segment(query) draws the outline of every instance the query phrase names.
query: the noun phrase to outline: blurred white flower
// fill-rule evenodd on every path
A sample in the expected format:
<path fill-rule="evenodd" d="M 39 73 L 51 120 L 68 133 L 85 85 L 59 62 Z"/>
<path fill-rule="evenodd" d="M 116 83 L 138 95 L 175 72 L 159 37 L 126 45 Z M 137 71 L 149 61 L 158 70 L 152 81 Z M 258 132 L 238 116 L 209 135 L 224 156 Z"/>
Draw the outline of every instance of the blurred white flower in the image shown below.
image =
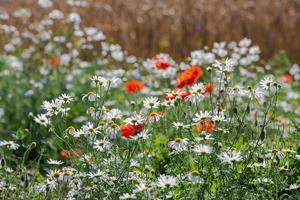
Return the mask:
<path fill-rule="evenodd" d="M 38 0 L 38 3 L 41 8 L 47 8 L 52 6 L 53 4 L 52 0 Z"/>

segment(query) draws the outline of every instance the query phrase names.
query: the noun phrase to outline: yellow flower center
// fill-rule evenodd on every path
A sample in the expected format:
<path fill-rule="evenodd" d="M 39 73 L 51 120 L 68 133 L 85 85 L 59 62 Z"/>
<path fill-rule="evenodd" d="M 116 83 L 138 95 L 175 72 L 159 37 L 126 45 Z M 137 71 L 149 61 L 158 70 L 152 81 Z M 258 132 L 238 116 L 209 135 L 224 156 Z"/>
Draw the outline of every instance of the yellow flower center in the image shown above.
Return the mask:
<path fill-rule="evenodd" d="M 276 149 L 272 149 L 272 153 L 277 153 L 279 151 Z"/>
<path fill-rule="evenodd" d="M 94 96 L 96 94 L 92 92 L 88 92 L 88 94 L 86 95 L 90 96 Z"/>
<path fill-rule="evenodd" d="M 53 177 L 58 178 L 60 176 L 60 172 L 55 172 L 53 175 Z"/>
<path fill-rule="evenodd" d="M 200 176 L 200 172 L 199 171 L 195 169 L 196 170 L 192 170 L 191 174 L 194 176 Z"/>
<path fill-rule="evenodd" d="M 182 140 L 182 138 L 178 137 L 176 137 L 174 141 L 177 142 L 181 142 Z"/>

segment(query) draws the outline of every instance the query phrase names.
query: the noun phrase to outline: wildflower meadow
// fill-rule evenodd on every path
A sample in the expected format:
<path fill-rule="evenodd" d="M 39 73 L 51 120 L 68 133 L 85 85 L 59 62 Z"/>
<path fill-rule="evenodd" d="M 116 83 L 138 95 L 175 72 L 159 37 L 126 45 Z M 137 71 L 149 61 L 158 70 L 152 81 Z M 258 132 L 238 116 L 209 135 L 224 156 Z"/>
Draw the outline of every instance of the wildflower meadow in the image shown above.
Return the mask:
<path fill-rule="evenodd" d="M 187 58 L 177 59 L 163 52 L 148 58 L 141 58 L 130 54 L 119 45 L 109 41 L 109 35 L 105 35 L 100 29 L 81 22 L 80 10 L 88 6 L 88 2 L 81 0 L 68 0 L 69 12 L 63 12 L 50 0 L 37 0 L 36 4 L 43 13 L 40 17 L 33 17 L 34 11 L 20 7 L 9 13 L 0 12 L 0 199 L 64 199 L 68 200 L 83 199 L 154 199 L 296 199 L 300 199 L 300 66 L 289 60 L 288 54 L 281 52 L 263 63 L 260 56 L 263 50 L 248 38 L 225 42 L 215 41 L 212 46 L 192 50 Z M 7 23 L 12 18 L 15 23 Z"/>

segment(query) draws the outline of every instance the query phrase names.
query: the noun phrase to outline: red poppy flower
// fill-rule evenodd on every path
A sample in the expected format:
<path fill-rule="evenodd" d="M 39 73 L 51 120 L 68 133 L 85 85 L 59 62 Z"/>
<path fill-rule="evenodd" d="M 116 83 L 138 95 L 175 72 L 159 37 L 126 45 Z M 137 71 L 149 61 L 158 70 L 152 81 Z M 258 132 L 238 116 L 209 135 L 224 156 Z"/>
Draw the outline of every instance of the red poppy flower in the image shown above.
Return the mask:
<path fill-rule="evenodd" d="M 130 80 L 132 81 L 127 81 L 125 84 L 125 90 L 130 93 L 134 92 L 138 92 L 142 90 L 144 88 L 144 84 L 140 81 L 136 80 Z"/>
<path fill-rule="evenodd" d="M 157 56 L 154 56 L 152 59 L 154 63 L 156 68 L 160 69 L 165 70 L 169 67 L 170 67 L 170 65 L 167 61 L 167 60 L 164 59 Z"/>
<path fill-rule="evenodd" d="M 135 135 L 142 131 L 143 127 L 143 125 L 131 125 L 127 124 L 129 125 L 124 125 L 120 126 L 121 132 L 121 136 L 124 138 L 130 138 L 130 137 Z"/>
<path fill-rule="evenodd" d="M 190 94 L 190 92 L 188 91 L 183 91 L 182 90 L 181 95 L 182 100 L 186 100 L 186 99 Z"/>
<path fill-rule="evenodd" d="M 177 82 L 177 86 L 178 88 L 182 88 L 187 85 L 191 86 L 192 85 L 197 82 L 198 78 L 199 79 L 203 72 L 201 68 L 197 66 L 192 66 L 183 72 L 178 76 L 176 80 Z"/>
<path fill-rule="evenodd" d="M 191 94 L 189 93 L 191 92 L 180 89 L 175 89 L 170 93 L 166 93 L 164 94 L 165 100 L 170 101 L 170 100 L 174 100 L 176 97 L 180 96 L 181 99 L 184 100 Z"/>
<path fill-rule="evenodd" d="M 214 88 L 212 83 L 208 83 L 205 87 L 205 93 L 212 93 Z"/>
<path fill-rule="evenodd" d="M 165 100 L 168 101 L 175 99 L 175 96 L 173 94 L 169 93 L 165 93 L 164 96 Z"/>

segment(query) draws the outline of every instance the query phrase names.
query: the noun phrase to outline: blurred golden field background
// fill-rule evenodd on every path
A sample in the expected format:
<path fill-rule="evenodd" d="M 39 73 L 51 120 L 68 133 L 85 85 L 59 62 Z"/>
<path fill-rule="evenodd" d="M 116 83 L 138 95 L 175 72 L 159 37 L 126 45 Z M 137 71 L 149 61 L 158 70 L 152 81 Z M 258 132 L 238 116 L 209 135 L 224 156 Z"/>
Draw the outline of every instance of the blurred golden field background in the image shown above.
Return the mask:
<path fill-rule="evenodd" d="M 83 20 L 86 25 L 99 27 L 107 36 L 108 41 L 120 44 L 126 50 L 131 54 L 142 57 L 149 57 L 154 55 L 159 52 L 165 52 L 176 58 L 188 56 L 191 50 L 203 48 L 205 46 L 212 46 L 213 42 L 220 41 L 240 40 L 244 37 L 248 37 L 252 39 L 254 43 L 260 46 L 262 50 L 262 55 L 264 59 L 269 59 L 281 50 L 285 50 L 293 62 L 300 62 L 300 0 L 89 0 L 89 6 L 79 11 Z M 43 11 L 36 6 L 35 0 L 0 0 L 0 11 L 4 11 L 10 14 L 17 8 L 29 8 L 32 13 L 31 20 L 37 17 L 43 17 Z M 65 1 L 60 0 L 56 0 L 54 7 L 66 12 L 70 12 L 69 7 L 65 6 Z M 9 23 L 18 24 L 11 18 Z"/>

